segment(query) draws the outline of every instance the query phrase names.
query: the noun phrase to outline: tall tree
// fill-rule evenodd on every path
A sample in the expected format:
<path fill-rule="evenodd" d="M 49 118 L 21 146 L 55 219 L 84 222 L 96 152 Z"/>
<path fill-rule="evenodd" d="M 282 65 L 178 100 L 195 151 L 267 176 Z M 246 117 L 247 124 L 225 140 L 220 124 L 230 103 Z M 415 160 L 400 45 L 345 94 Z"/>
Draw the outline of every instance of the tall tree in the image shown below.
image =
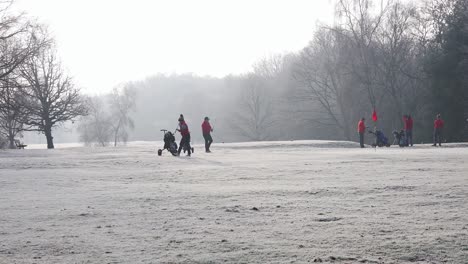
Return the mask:
<path fill-rule="evenodd" d="M 20 134 L 29 127 L 25 125 L 25 123 L 28 117 L 28 113 L 26 110 L 24 97 L 21 94 L 21 84 L 19 83 L 16 69 L 10 68 L 3 68 L 1 71 L 8 74 L 2 74 L 2 78 L 0 78 L 0 135 L 6 138 L 9 142 L 8 147 L 12 149 L 15 148 L 15 137 L 22 135 Z M 15 60 L 11 57 L 16 57 L 18 56 L 17 52 L 18 46 L 22 46 L 17 42 L 20 42 L 19 36 L 15 36 L 0 41 L 0 65 L 6 65 Z"/>
<path fill-rule="evenodd" d="M 29 126 L 26 125 L 29 115 L 24 98 L 21 92 L 21 86 L 16 82 L 15 78 L 10 78 L 4 77 L 0 82 L 0 136 L 4 137 L 8 140 L 10 149 L 15 149 L 15 141 L 16 137 L 21 135 L 22 132 L 28 130 Z"/>
<path fill-rule="evenodd" d="M 13 0 L 0 1 L 0 46 L 3 46 L 0 50 L 0 79 L 2 79 L 10 74 L 24 62 L 29 57 L 36 52 L 43 42 L 43 40 L 39 38 L 37 34 L 38 26 L 28 21 L 23 14 L 13 15 L 10 12 L 10 8 L 13 3 Z"/>
<path fill-rule="evenodd" d="M 262 77 L 252 74 L 250 74 L 240 79 L 239 86 L 240 91 L 238 101 L 235 117 L 231 124 L 236 131 L 249 140 L 260 141 L 270 139 L 271 135 L 271 131 L 270 130 L 276 121 L 273 115 L 273 105 L 271 94 L 268 90 Z"/>
<path fill-rule="evenodd" d="M 54 148 L 53 137 L 52 132 L 53 128 L 67 121 L 73 121 L 78 117 L 87 114 L 87 109 L 79 90 L 74 85 L 71 78 L 66 74 L 62 68 L 53 45 L 48 45 L 40 49 L 37 54 L 27 59 L 21 66 L 21 74 L 29 88 L 24 90 L 24 94 L 28 100 L 27 106 L 30 116 L 28 123 L 37 131 L 44 133 L 47 141 L 47 148 L 51 149 Z"/>
<path fill-rule="evenodd" d="M 114 146 L 117 146 L 118 141 L 126 142 L 128 139 L 128 129 L 134 129 L 134 122 L 130 115 L 135 109 L 136 91 L 131 85 L 127 85 L 122 88 L 114 88 L 110 96 L 110 100 L 109 101 L 110 105 L 111 125 L 112 130 L 114 139 Z"/>
<path fill-rule="evenodd" d="M 89 111 L 89 114 L 81 119 L 78 128 L 80 135 L 80 140 L 87 145 L 97 144 L 98 145 L 104 147 L 108 145 L 112 137 L 112 124 L 111 119 L 109 115 L 106 110 L 106 106 L 103 101 L 101 97 L 92 97 L 87 99 L 87 103 Z"/>
<path fill-rule="evenodd" d="M 465 134 L 466 119 L 468 118 L 468 8 L 468 0 L 460 0 L 438 1 L 432 1 L 431 12 L 435 24 L 435 38 L 428 61 L 428 70 L 431 77 L 432 88 L 433 116 L 437 113 L 442 113 L 443 117 L 446 121 L 445 138 L 450 141 L 455 141 L 468 140 Z"/>
<path fill-rule="evenodd" d="M 380 109 L 385 110 L 385 120 L 394 129 L 402 126 L 402 115 L 409 113 L 417 117 L 418 121 L 422 122 L 421 113 L 426 107 L 428 100 L 427 77 L 424 72 L 422 61 L 420 58 L 424 56 L 424 36 L 420 36 L 420 21 L 418 12 L 416 6 L 395 1 L 388 9 L 383 17 L 382 22 L 375 40 L 376 43 L 375 48 L 377 53 L 376 62 L 376 66 L 378 80 L 376 84 L 381 87 L 382 91 L 381 96 L 386 100 L 380 100 Z"/>
<path fill-rule="evenodd" d="M 349 125 L 351 109 L 348 106 L 348 102 L 352 100 L 349 96 L 349 76 L 345 63 L 349 58 L 349 53 L 346 47 L 346 38 L 343 38 L 341 33 L 324 28 L 315 33 L 314 38 L 309 45 L 301 51 L 293 76 L 298 81 L 299 85 L 296 93 L 299 100 L 311 103 L 318 102 L 324 114 L 320 114 L 315 110 L 313 116 L 310 120 L 319 125 L 331 126 L 339 130 L 346 139 L 351 140 Z"/>
<path fill-rule="evenodd" d="M 39 27 L 27 20 L 24 14 L 14 15 L 9 11 L 13 1 L 0 1 L 0 99 L 0 135 L 8 139 L 9 144 L 9 148 L 14 148 L 15 137 L 19 136 L 28 127 L 25 122 L 29 115 L 26 110 L 24 97 L 20 94 L 21 86 L 17 73 L 18 67 L 34 54 L 36 53 L 41 46 L 45 43 L 44 39 L 38 38 L 37 33 Z"/>
<path fill-rule="evenodd" d="M 378 79 L 375 62 L 377 61 L 376 56 L 375 44 L 378 30 L 383 20 L 384 16 L 391 4 L 391 0 L 380 1 L 376 6 L 373 0 L 339 0 L 336 7 L 337 11 L 339 24 L 336 28 L 336 33 L 343 33 L 343 36 L 348 38 L 349 42 L 353 48 L 353 55 L 349 61 L 349 69 L 361 83 L 361 87 L 367 95 L 370 104 L 372 108 L 376 107 L 379 96 L 376 83 Z"/>

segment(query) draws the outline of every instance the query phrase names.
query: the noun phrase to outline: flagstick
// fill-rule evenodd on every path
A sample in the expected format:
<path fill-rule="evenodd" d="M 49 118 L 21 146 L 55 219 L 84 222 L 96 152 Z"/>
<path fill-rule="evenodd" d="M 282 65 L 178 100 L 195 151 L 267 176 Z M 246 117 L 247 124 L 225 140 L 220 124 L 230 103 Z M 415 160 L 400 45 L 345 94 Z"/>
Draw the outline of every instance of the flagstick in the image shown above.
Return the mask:
<path fill-rule="evenodd" d="M 377 124 L 378 118 L 377 113 L 375 107 L 374 107 L 372 115 L 372 119 L 374 122 L 374 130 L 376 133 L 377 129 Z M 376 135 L 375 144 L 375 152 L 376 152 L 378 145 L 378 139 L 376 134 L 375 137 Z"/>

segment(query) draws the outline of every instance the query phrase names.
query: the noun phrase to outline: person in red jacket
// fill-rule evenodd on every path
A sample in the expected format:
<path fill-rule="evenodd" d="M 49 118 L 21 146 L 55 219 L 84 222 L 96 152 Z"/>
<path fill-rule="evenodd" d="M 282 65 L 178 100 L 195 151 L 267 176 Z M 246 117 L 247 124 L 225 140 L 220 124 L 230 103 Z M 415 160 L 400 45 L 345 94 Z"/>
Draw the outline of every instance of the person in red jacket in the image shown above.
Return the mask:
<path fill-rule="evenodd" d="M 365 119 L 363 116 L 360 121 L 358 123 L 358 129 L 360 144 L 361 148 L 364 148 L 364 136 L 366 127 L 365 124 Z"/>
<path fill-rule="evenodd" d="M 205 116 L 204 121 L 201 126 L 202 128 L 202 133 L 205 140 L 205 147 L 206 153 L 211 153 L 210 149 L 211 143 L 212 145 L 213 140 L 211 136 L 211 132 L 214 131 L 209 122 L 209 118 Z"/>
<path fill-rule="evenodd" d="M 411 116 L 412 115 L 404 115 L 403 119 L 404 123 L 405 137 L 406 135 L 407 141 L 409 146 L 413 146 L 413 140 L 412 136 L 413 126 L 413 120 Z"/>
<path fill-rule="evenodd" d="M 438 114 L 435 121 L 434 122 L 434 135 L 433 133 L 434 138 L 434 142 L 433 146 L 436 146 L 438 142 L 439 146 L 441 146 L 442 138 L 442 132 L 444 125 L 444 123 L 442 119 L 440 114 Z"/>
<path fill-rule="evenodd" d="M 181 114 L 178 120 L 179 121 L 179 125 L 177 131 L 179 131 L 180 132 L 182 137 L 180 143 L 178 150 L 178 154 L 179 156 L 182 150 L 182 149 L 186 149 L 188 151 L 188 155 L 186 156 L 191 156 L 191 151 L 192 149 L 190 145 L 190 133 L 187 125 L 184 119 L 184 116 Z"/>

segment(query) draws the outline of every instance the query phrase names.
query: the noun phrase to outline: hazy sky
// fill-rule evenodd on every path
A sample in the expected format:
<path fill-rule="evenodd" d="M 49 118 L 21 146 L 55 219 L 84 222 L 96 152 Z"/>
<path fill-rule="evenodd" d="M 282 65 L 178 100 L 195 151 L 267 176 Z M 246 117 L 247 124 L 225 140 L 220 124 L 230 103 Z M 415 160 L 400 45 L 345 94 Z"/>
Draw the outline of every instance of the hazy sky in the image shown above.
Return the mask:
<path fill-rule="evenodd" d="M 48 25 L 58 44 L 59 51 L 64 64 L 79 86 L 87 93 L 99 93 L 110 90 L 116 85 L 127 81 L 136 80 L 158 73 L 180 73 L 191 72 L 198 75 L 208 75 L 221 77 L 231 73 L 241 73 L 250 70 L 253 63 L 260 58 L 277 52 L 296 51 L 305 46 L 312 37 L 317 21 L 330 22 L 333 16 L 333 5 L 332 0 L 144 0 L 16 0 L 15 6 Z"/>

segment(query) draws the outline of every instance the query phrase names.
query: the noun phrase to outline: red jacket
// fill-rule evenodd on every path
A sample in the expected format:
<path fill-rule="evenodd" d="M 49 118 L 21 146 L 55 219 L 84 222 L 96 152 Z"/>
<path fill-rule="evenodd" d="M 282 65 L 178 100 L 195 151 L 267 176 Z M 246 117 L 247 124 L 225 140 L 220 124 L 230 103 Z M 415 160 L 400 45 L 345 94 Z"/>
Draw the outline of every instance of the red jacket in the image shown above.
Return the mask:
<path fill-rule="evenodd" d="M 212 130 L 212 128 L 209 122 L 208 121 L 204 121 L 201 126 L 202 128 L 202 132 L 204 135 L 209 134 L 210 134 L 210 133 Z"/>
<path fill-rule="evenodd" d="M 434 122 L 434 128 L 436 129 L 440 129 L 444 127 L 444 123 L 442 119 L 436 119 Z"/>
<path fill-rule="evenodd" d="M 185 121 L 181 121 L 179 124 L 179 129 L 182 136 L 185 136 L 190 134 L 188 127 L 188 126 Z"/>
<path fill-rule="evenodd" d="M 411 118 L 404 118 L 404 129 L 407 130 L 412 130 L 413 128 L 413 119 Z"/>
<path fill-rule="evenodd" d="M 366 128 L 366 127 L 363 120 L 360 120 L 358 124 L 358 132 L 360 133 L 364 133 Z"/>

